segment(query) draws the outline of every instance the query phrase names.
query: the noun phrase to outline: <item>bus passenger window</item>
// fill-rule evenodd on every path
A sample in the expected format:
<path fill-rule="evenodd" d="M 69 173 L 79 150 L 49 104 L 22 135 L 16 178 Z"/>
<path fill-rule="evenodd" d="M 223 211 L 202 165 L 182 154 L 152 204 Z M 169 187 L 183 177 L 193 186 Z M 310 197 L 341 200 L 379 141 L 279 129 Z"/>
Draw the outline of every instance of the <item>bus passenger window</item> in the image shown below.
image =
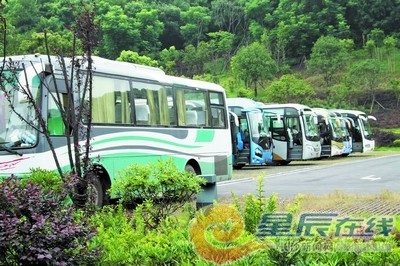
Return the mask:
<path fill-rule="evenodd" d="M 147 105 L 137 105 L 135 106 L 136 118 L 136 123 L 139 125 L 147 125 L 149 124 L 150 114 L 149 106 Z"/>
<path fill-rule="evenodd" d="M 212 107 L 211 111 L 212 117 L 212 126 L 215 127 L 220 128 L 224 128 L 226 124 L 225 118 L 224 113 L 225 115 L 224 109 L 216 107 Z"/>
<path fill-rule="evenodd" d="M 197 119 L 198 121 L 197 112 L 195 111 L 189 110 L 187 111 L 186 112 L 186 125 L 189 126 L 197 126 Z"/>

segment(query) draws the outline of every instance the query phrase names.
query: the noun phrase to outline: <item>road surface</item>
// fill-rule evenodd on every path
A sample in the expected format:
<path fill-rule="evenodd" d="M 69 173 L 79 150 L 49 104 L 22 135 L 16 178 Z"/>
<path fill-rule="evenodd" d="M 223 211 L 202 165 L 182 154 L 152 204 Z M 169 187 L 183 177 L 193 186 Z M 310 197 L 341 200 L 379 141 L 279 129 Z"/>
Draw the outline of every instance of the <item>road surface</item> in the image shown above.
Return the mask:
<path fill-rule="evenodd" d="M 294 197 L 298 194 L 308 194 L 321 195 L 336 191 L 340 191 L 348 193 L 367 194 L 373 194 L 380 193 L 384 191 L 396 192 L 400 192 L 400 154 L 380 156 L 371 156 L 359 155 L 352 158 L 340 158 L 336 160 L 323 160 L 315 162 L 300 162 L 297 164 L 291 164 L 287 166 L 272 166 L 248 167 L 243 170 L 239 170 L 235 171 L 233 180 L 218 183 L 218 198 L 225 197 L 230 197 L 232 190 L 237 196 L 241 196 L 251 193 L 255 194 L 257 187 L 257 178 L 263 178 L 264 189 L 268 197 L 273 193 L 277 193 L 279 197 Z"/>

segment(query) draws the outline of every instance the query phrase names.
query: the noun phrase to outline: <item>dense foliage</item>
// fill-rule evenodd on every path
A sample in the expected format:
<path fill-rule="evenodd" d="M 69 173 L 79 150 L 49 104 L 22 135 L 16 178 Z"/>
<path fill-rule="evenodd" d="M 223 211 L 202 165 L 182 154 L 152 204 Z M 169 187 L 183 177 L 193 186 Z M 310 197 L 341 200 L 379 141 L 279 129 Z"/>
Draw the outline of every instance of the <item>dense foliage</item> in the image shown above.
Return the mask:
<path fill-rule="evenodd" d="M 383 112 L 389 116 L 389 109 L 399 108 L 400 82 L 397 75 L 400 67 L 399 15 L 400 9 L 400 0 L 378 1 L 351 1 L 331 0 L 327 1 L 255 0 L 177 1 L 173 0 L 163 1 L 147 0 L 143 1 L 111 0 L 102 1 L 84 0 L 88 2 L 96 2 L 96 19 L 101 29 L 99 38 L 101 42 L 93 53 L 103 57 L 161 67 L 169 74 L 193 77 L 219 83 L 225 88 L 229 96 L 244 96 L 267 102 L 284 102 L 289 101 L 308 104 L 313 107 L 327 107 L 360 109 L 375 113 Z M 73 8 L 82 0 L 64 1 L 45 1 L 9 0 L 1 12 L 7 22 L 7 54 L 45 53 L 43 32 L 46 28 L 51 47 L 61 49 L 67 54 L 72 50 L 72 41 Z M 290 85 L 291 91 L 289 97 L 279 97 L 274 89 Z M 298 74 L 295 78 L 284 74 Z M 299 89 L 302 83 L 307 89 Z M 291 81 L 295 82 L 295 87 L 291 86 Z M 384 97 L 389 94 L 393 97 Z"/>
<path fill-rule="evenodd" d="M 43 190 L 39 184 L 29 181 L 23 181 L 18 178 L 12 177 L 1 181 L 0 186 L 0 259 L 1 265 L 93 265 L 99 258 L 99 249 L 89 249 L 87 243 L 96 233 L 96 229 L 76 212 L 71 205 L 62 204 L 61 200 L 66 198 L 65 192 L 52 190 L 52 183 L 42 184 L 47 188 Z"/>
<path fill-rule="evenodd" d="M 184 206 L 186 202 L 190 200 L 200 192 L 201 188 L 201 184 L 204 184 L 205 180 L 191 172 L 179 171 L 172 159 L 167 160 L 160 160 L 155 163 L 149 163 L 148 165 L 134 164 L 120 172 L 119 178 L 115 182 L 109 191 L 110 194 L 120 199 L 120 203 L 128 208 L 136 207 L 139 204 L 143 208 L 145 220 L 145 224 L 151 227 L 156 226 L 166 218 Z"/>

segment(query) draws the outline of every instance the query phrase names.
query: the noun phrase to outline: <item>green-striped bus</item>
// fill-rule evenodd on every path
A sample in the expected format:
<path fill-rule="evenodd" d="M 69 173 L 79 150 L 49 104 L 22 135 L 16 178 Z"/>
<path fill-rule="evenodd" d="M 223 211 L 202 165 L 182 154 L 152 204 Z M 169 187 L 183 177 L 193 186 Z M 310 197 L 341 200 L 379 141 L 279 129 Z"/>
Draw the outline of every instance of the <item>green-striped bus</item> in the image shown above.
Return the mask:
<path fill-rule="evenodd" d="M 118 176 L 118 172 L 133 163 L 146 163 L 172 157 L 180 170 L 192 171 L 201 176 L 210 177 L 214 180 L 219 181 L 230 179 L 232 174 L 232 154 L 228 115 L 225 92 L 221 86 L 211 83 L 169 76 L 159 69 L 125 62 L 118 62 L 93 56 L 93 80 L 91 150 L 90 155 L 94 160 L 92 170 L 97 180 L 97 203 L 101 206 L 106 198 L 106 191 Z M 12 105 L 15 111 L 11 108 L 4 92 L 0 92 L 0 177 L 29 174 L 30 168 L 57 169 L 47 142 L 43 135 L 26 124 L 17 116 L 16 111 L 30 121 L 35 120 L 32 107 L 17 90 L 12 90 L 14 94 Z M 64 107 L 74 108 L 68 100 L 62 69 L 58 57 L 51 57 L 52 67 L 49 71 L 48 57 L 40 55 L 11 56 L 14 62 L 25 62 L 25 72 L 20 70 L 18 80 L 29 88 L 34 95 L 40 95 L 38 102 L 42 115 L 45 119 L 61 165 L 67 169 L 69 163 L 64 124 L 58 107 L 49 93 L 55 94 L 53 72 Z M 7 75 L 7 68 L 2 73 Z"/>

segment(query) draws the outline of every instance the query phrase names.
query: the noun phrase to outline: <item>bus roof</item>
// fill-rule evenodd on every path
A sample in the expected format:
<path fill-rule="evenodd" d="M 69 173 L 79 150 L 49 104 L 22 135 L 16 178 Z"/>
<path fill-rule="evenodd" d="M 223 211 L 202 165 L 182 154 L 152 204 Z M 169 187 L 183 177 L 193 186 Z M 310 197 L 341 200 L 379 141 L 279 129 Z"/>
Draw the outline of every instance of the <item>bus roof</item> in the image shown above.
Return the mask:
<path fill-rule="evenodd" d="M 205 81 L 189 79 L 190 78 L 178 77 L 166 75 L 167 79 L 174 85 L 181 86 L 185 86 L 194 88 L 212 90 L 216 91 L 225 92 L 224 88 L 221 86 L 217 84 Z"/>
<path fill-rule="evenodd" d="M 238 97 L 234 98 L 227 98 L 227 105 L 229 106 L 233 106 L 245 108 L 249 109 L 254 108 L 261 108 L 261 105 L 249 98 L 245 98 Z"/>
<path fill-rule="evenodd" d="M 352 114 L 356 116 L 362 115 L 366 116 L 366 113 L 358 110 L 350 110 L 340 109 L 336 109 L 333 111 L 343 114 Z"/>
<path fill-rule="evenodd" d="M 96 56 L 92 56 L 93 62 L 93 72 L 96 73 L 110 74 L 128 77 L 141 79 L 145 79 L 157 81 L 161 83 L 171 83 L 164 71 L 158 68 L 147 66 L 145 66 L 127 62 L 116 61 L 103 58 Z M 43 70 L 45 64 L 49 63 L 48 57 L 47 55 L 33 54 L 28 55 L 20 55 L 8 57 L 14 61 L 18 61 L 28 63 L 43 63 Z M 50 59 L 55 69 L 56 73 L 61 70 L 61 62 L 57 56 L 50 56 Z M 64 59 L 68 67 L 70 62 L 71 58 L 65 57 Z"/>
<path fill-rule="evenodd" d="M 313 109 L 306 105 L 294 103 L 287 103 L 283 104 L 275 103 L 265 103 L 263 106 L 264 109 L 281 108 L 290 107 L 300 111 L 300 110 L 307 111 L 313 111 L 311 110 Z"/>
<path fill-rule="evenodd" d="M 321 115 L 333 117 L 337 117 L 338 116 L 335 111 L 323 108 L 312 108 L 313 112 L 314 110 L 316 114 Z"/>

